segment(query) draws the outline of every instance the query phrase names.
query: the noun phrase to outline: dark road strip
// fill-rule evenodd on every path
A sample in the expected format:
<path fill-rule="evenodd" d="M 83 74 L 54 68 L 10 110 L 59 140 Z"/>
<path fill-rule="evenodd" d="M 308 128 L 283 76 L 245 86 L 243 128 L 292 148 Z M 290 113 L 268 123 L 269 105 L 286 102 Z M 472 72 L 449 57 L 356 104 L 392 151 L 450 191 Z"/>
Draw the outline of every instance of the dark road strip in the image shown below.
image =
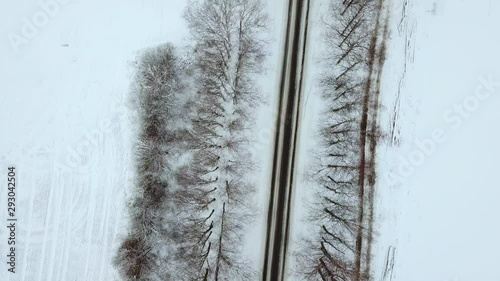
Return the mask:
<path fill-rule="evenodd" d="M 268 281 L 283 280 L 284 276 L 289 222 L 290 218 L 290 209 L 293 181 L 295 158 L 295 149 L 297 138 L 300 98 L 305 48 L 306 44 L 308 7 L 309 0 L 291 0 L 289 4 L 287 30 L 281 78 L 280 91 L 279 116 L 277 126 L 272 176 L 270 200 L 268 216 L 267 233 L 263 273 L 263 280 Z"/>

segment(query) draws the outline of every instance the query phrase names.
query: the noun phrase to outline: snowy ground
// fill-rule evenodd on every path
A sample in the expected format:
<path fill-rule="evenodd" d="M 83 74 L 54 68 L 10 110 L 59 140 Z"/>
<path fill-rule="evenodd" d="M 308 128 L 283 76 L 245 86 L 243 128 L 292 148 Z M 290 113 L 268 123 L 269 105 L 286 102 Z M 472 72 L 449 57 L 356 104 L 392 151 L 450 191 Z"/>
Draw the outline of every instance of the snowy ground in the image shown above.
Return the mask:
<path fill-rule="evenodd" d="M 454 1 L 450 0 L 432 1 L 392 1 L 392 31 L 383 81 L 383 114 L 385 118 L 381 123 L 388 136 L 386 147 L 379 149 L 379 175 L 377 203 L 378 223 L 375 280 L 412 281 L 489 281 L 500 280 L 500 274 L 496 267 L 500 258 L 500 224 L 497 216 L 500 210 L 497 203 L 500 192 L 496 168 L 500 153 L 495 129 L 500 116 L 500 84 L 487 86 L 483 81 L 500 81 L 499 56 L 500 39 L 498 35 L 500 4 L 496 1 Z M 384 275 L 386 256 L 391 246 L 395 249 L 393 273 Z M 463 117 L 458 113 L 459 105 L 464 107 Z M 392 136 L 393 120 L 395 129 Z"/>

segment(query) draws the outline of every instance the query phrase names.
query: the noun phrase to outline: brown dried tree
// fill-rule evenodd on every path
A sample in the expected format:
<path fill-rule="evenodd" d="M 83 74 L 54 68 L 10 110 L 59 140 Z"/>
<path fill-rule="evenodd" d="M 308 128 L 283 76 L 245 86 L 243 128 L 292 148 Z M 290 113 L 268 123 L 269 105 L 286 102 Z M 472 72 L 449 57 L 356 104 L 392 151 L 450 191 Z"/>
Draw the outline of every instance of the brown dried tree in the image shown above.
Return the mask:
<path fill-rule="evenodd" d="M 137 104 L 139 139 L 135 147 L 136 157 L 135 162 L 136 169 L 135 196 L 129 206 L 130 214 L 130 222 L 129 233 L 122 243 L 115 258 L 115 262 L 125 280 L 170 280 L 170 271 L 163 266 L 159 265 L 169 258 L 169 254 L 164 252 L 169 242 L 169 229 L 166 222 L 165 212 L 171 196 L 171 182 L 166 175 L 170 173 L 167 163 L 167 156 L 176 138 L 173 123 L 177 97 L 182 91 L 174 49 L 171 45 L 167 44 L 156 48 L 147 49 L 140 57 L 137 66 L 135 81 L 132 92 Z"/>

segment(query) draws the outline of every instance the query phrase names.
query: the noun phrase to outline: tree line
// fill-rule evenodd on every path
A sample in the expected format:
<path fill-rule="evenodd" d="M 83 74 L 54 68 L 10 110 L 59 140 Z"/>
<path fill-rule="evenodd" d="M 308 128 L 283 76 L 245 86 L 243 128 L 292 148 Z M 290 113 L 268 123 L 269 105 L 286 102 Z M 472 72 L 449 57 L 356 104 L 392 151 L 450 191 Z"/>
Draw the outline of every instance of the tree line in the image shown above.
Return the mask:
<path fill-rule="evenodd" d="M 314 203 L 307 217 L 314 228 L 301 245 L 303 252 L 297 255 L 298 273 L 307 280 L 338 281 L 355 281 L 370 280 L 369 271 L 365 269 L 369 259 L 366 250 L 369 235 L 366 221 L 367 187 L 365 171 L 373 167 L 373 158 L 366 157 L 366 136 L 376 133 L 372 127 L 367 125 L 368 109 L 372 110 L 370 83 L 375 45 L 377 36 L 377 15 L 379 8 L 379 1 L 361 0 L 330 0 L 329 7 L 323 20 L 323 43 L 326 48 L 321 58 L 322 74 L 319 80 L 319 87 L 325 107 L 319 127 L 319 146 L 315 152 L 315 160 L 308 174 L 314 189 Z"/>
<path fill-rule="evenodd" d="M 169 44 L 146 50 L 138 59 L 132 94 L 137 103 L 138 140 L 135 146 L 135 191 L 129 207 L 130 221 L 129 230 L 116 254 L 115 262 L 123 280 L 255 280 L 258 267 L 250 262 L 243 251 L 245 230 L 251 224 L 254 212 L 251 204 L 256 186 L 252 174 L 255 164 L 250 161 L 249 151 L 255 116 L 253 109 L 261 103 L 260 89 L 255 79 L 262 72 L 266 53 L 262 34 L 267 30 L 267 17 L 261 0 L 205 0 L 190 2 L 184 14 L 192 37 L 193 47 L 189 54 L 192 59 L 188 62 L 181 59 L 175 47 Z"/>

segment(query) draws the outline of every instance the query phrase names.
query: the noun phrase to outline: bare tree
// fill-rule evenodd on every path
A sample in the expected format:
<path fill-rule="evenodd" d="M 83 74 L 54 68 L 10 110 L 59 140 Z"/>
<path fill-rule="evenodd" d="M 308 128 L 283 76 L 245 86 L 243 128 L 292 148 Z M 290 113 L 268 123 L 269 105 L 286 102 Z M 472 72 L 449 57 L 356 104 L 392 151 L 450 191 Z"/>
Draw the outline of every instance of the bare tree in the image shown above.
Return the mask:
<path fill-rule="evenodd" d="M 327 50 L 321 64 L 326 66 L 320 84 L 326 106 L 320 133 L 321 145 L 317 152 L 317 161 L 310 176 L 318 187 L 315 203 L 309 218 L 317 227 L 315 232 L 304 242 L 303 247 L 306 254 L 297 256 L 301 273 L 309 280 L 356 280 L 368 280 L 369 276 L 361 270 L 361 264 L 366 257 L 362 251 L 363 238 L 366 233 L 362 222 L 365 195 L 363 195 L 364 185 L 360 178 L 364 176 L 361 172 L 368 164 L 362 156 L 366 147 L 360 143 L 360 136 L 366 134 L 366 126 L 363 126 L 363 109 L 367 84 L 370 78 L 370 54 L 374 39 L 377 5 L 376 1 L 360 0 L 331 0 L 328 15 L 324 21 L 325 31 L 323 36 Z"/>
<path fill-rule="evenodd" d="M 265 43 L 260 36 L 266 27 L 266 19 L 262 3 L 258 0 L 208 0 L 199 2 L 190 2 L 185 15 L 195 43 L 194 53 L 196 65 L 195 78 L 196 99 L 192 105 L 191 113 L 192 124 L 188 131 L 186 145 L 190 152 L 190 162 L 177 172 L 177 181 L 180 187 L 176 196 L 182 204 L 185 218 L 182 227 L 183 242 L 179 254 L 179 259 L 185 263 L 184 280 L 254 280 L 255 271 L 247 261 L 242 251 L 244 230 L 252 217 L 251 202 L 254 184 L 248 175 L 254 165 L 250 160 L 248 149 L 253 121 L 252 110 L 258 103 L 261 97 L 254 81 L 254 75 L 262 71 L 262 63 L 265 57 L 264 47 Z"/>
<path fill-rule="evenodd" d="M 164 262 L 172 254 L 164 252 L 169 242 L 169 230 L 165 213 L 168 209 L 171 193 L 171 182 L 167 175 L 172 172 L 168 165 L 167 157 L 176 138 L 175 133 L 175 109 L 179 95 L 182 91 L 174 50 L 171 45 L 167 44 L 147 50 L 140 56 L 137 66 L 135 81 L 132 91 L 133 97 L 137 102 L 139 138 L 135 148 L 136 156 L 135 162 L 136 170 L 135 195 L 129 207 L 130 213 L 130 225 L 129 232 L 118 251 L 115 261 L 125 280 L 170 280 L 170 272 Z"/>

